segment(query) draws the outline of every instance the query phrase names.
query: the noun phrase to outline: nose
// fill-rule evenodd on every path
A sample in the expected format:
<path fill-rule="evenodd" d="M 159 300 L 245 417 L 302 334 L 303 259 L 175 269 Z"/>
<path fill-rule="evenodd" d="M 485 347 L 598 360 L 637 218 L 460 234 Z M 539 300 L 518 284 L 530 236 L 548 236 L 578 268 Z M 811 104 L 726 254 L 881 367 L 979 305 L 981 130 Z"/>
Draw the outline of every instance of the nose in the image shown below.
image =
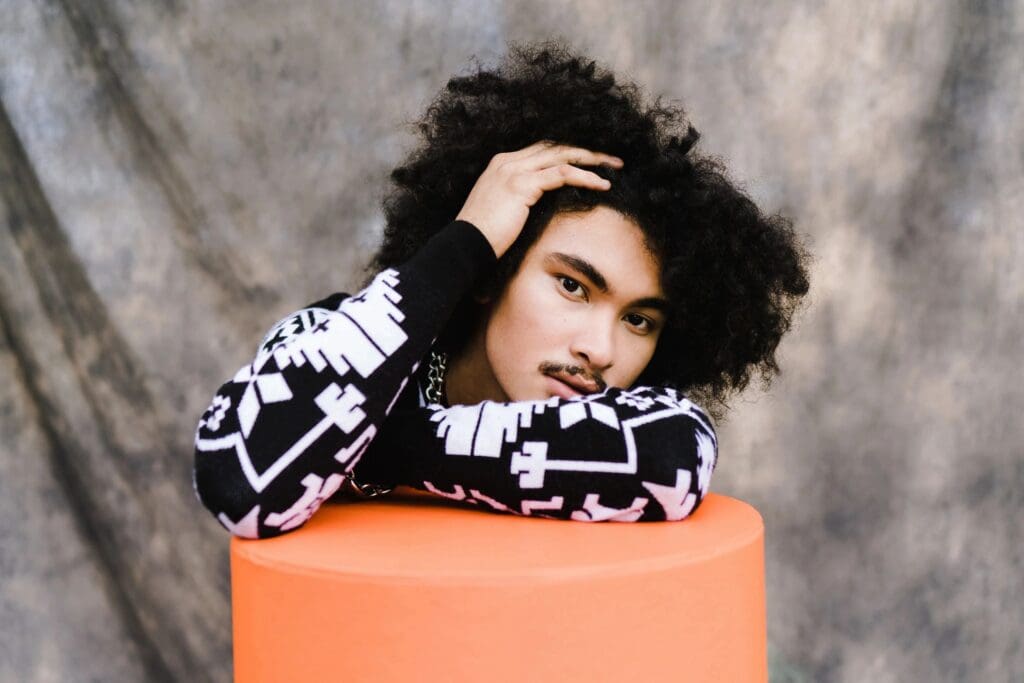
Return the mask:
<path fill-rule="evenodd" d="M 614 349 L 613 328 L 605 324 L 596 324 L 590 321 L 591 324 L 584 326 L 575 337 L 570 349 L 573 357 L 584 363 L 588 370 L 599 373 L 605 371 L 612 365 Z"/>

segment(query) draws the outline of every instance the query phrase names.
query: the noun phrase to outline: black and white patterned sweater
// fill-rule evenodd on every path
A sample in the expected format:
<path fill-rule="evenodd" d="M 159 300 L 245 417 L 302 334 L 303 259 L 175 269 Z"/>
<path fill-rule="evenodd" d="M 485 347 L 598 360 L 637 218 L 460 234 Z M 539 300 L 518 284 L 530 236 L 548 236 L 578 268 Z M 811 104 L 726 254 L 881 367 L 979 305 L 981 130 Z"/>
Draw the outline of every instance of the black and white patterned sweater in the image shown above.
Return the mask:
<path fill-rule="evenodd" d="M 351 474 L 360 484 L 405 485 L 500 512 L 583 521 L 641 521 L 682 520 L 696 509 L 707 492 L 717 457 L 717 436 L 706 412 L 669 387 L 613 388 L 582 397 L 444 407 L 424 400 L 425 358 L 461 298 L 497 260 L 485 236 L 471 223 L 456 220 L 437 233 L 407 264 L 383 271 L 358 295 L 336 294 L 286 317 L 269 331 L 253 360 L 221 386 L 199 422 L 195 437 L 194 486 L 198 498 L 232 534 L 248 538 L 272 537 L 302 526 Z"/>

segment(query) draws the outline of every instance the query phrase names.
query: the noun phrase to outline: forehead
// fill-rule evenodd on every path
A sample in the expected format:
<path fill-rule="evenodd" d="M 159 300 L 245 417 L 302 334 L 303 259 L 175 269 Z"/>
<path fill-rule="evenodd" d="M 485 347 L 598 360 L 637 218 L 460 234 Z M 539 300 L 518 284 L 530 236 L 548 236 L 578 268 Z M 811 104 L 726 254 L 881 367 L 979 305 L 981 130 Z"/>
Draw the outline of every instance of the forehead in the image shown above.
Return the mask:
<path fill-rule="evenodd" d="M 644 233 L 632 220 L 607 206 L 599 206 L 586 212 L 560 213 L 553 217 L 527 255 L 526 260 L 541 266 L 553 264 L 551 255 L 556 253 L 569 255 L 583 259 L 603 275 L 611 291 L 625 298 L 636 298 L 662 295 L 660 262 L 645 244 Z"/>

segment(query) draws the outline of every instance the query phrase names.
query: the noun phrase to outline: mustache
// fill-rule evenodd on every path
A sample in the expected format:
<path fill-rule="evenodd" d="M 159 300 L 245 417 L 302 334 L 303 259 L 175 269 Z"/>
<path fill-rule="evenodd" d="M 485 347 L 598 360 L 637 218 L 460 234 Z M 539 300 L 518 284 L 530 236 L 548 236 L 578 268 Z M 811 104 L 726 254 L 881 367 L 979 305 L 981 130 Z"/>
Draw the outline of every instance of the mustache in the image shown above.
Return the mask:
<path fill-rule="evenodd" d="M 582 375 L 584 378 L 592 380 L 597 386 L 599 392 L 606 390 L 607 384 L 599 374 L 592 374 L 588 372 L 580 366 L 549 362 L 542 362 L 539 367 L 540 372 L 546 374 L 550 374 L 563 372 L 572 376 Z"/>

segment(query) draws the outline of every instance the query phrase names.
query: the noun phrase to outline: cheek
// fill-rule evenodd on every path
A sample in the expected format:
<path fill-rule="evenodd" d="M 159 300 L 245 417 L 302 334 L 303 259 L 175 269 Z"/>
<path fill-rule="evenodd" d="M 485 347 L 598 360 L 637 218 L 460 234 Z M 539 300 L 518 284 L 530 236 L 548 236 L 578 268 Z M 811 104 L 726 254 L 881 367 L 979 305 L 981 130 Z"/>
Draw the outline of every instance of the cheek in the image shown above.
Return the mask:
<path fill-rule="evenodd" d="M 496 375 L 501 379 L 509 379 L 514 375 L 532 370 L 542 361 L 558 361 L 562 355 L 555 353 L 560 327 L 559 322 L 561 314 L 557 301 L 551 301 L 551 293 L 536 285 L 526 286 L 519 282 L 498 303 L 492 313 L 488 322 L 485 342 L 488 359 Z"/>
<path fill-rule="evenodd" d="M 556 329 L 560 314 L 559 302 L 551 297 L 553 293 L 543 288 L 543 278 L 537 278 L 526 281 L 516 282 L 507 295 L 500 303 L 493 317 L 493 332 L 510 342 L 514 340 L 520 345 L 535 346 L 549 340 Z"/>
<path fill-rule="evenodd" d="M 623 347 L 624 354 L 617 363 L 619 371 L 614 382 L 615 386 L 627 388 L 631 386 L 639 376 L 646 368 L 653 356 L 656 348 L 657 338 L 638 337 L 634 335 Z"/>

